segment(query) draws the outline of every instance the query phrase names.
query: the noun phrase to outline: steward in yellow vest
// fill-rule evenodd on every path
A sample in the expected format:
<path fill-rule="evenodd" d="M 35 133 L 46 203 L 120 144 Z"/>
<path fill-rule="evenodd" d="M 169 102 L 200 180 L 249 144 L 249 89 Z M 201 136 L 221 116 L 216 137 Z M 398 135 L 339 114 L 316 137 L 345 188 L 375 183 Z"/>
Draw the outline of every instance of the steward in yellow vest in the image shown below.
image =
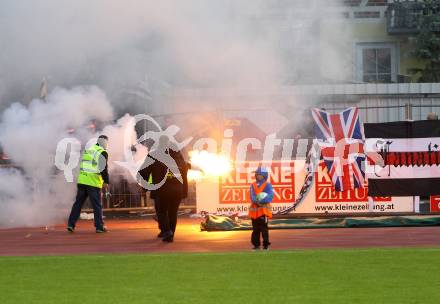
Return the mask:
<path fill-rule="evenodd" d="M 77 181 L 77 192 L 76 199 L 74 203 L 69 217 L 67 230 L 70 232 L 74 232 L 76 223 L 80 215 L 82 207 L 87 197 L 90 199 L 94 212 L 94 222 L 97 233 L 108 232 L 103 221 L 101 198 L 101 188 L 106 192 L 108 191 L 109 177 L 107 165 L 108 161 L 108 154 L 106 150 L 108 142 L 108 137 L 104 135 L 99 136 L 96 144 L 88 148 L 84 151 L 80 165 L 80 170 Z"/>
<path fill-rule="evenodd" d="M 80 165 L 80 171 L 78 177 L 77 183 L 94 187 L 101 189 L 104 183 L 103 178 L 101 174 L 105 167 L 100 169 L 100 166 L 106 165 L 105 161 L 106 157 L 102 155 L 103 152 L 107 153 L 106 150 L 97 144 L 95 144 L 89 148 L 84 151 Z M 105 158 L 104 160 L 101 158 Z"/>

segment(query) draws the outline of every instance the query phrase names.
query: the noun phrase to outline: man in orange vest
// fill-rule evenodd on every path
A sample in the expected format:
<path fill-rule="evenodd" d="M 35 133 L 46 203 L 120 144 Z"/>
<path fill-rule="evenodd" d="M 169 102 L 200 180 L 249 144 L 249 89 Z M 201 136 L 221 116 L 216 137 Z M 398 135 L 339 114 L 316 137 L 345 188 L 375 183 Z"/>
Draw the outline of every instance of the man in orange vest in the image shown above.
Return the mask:
<path fill-rule="evenodd" d="M 270 204 L 273 198 L 274 194 L 272 185 L 268 181 L 269 174 L 266 168 L 259 167 L 255 173 L 256 182 L 253 183 L 250 188 L 250 195 L 252 203 L 249 209 L 249 215 L 252 220 L 252 224 L 253 230 L 251 238 L 251 242 L 254 250 L 260 250 L 260 235 L 263 237 L 263 249 L 268 251 L 270 243 L 269 241 L 268 220 L 272 218 L 272 212 Z"/>

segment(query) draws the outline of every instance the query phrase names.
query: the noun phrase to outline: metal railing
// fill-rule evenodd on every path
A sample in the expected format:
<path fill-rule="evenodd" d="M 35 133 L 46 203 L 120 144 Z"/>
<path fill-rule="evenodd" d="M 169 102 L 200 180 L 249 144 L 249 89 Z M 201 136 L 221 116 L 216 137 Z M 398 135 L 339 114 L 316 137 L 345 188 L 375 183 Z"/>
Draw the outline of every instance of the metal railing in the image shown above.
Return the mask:
<path fill-rule="evenodd" d="M 367 123 L 386 122 L 406 120 L 422 120 L 427 119 L 427 114 L 431 112 L 440 113 L 440 97 L 434 97 L 391 98 L 383 97 L 368 97 L 362 99 L 356 103 L 328 103 L 318 106 L 333 113 L 339 112 L 349 107 L 356 106 L 360 111 L 360 118 L 362 123 Z"/>
<path fill-rule="evenodd" d="M 110 183 L 110 191 L 111 195 L 107 196 L 103 194 L 102 201 L 104 211 L 129 211 L 146 209 L 146 210 L 154 208 L 154 202 L 150 197 L 150 193 L 141 188 L 139 185 L 133 182 L 129 182 L 125 179 L 112 176 L 112 179 L 117 181 Z M 195 182 L 189 182 L 188 196 L 186 199 L 182 200 L 181 207 L 188 208 L 196 207 L 196 193 Z M 87 200 L 83 208 L 87 211 L 92 209 L 91 203 Z"/>

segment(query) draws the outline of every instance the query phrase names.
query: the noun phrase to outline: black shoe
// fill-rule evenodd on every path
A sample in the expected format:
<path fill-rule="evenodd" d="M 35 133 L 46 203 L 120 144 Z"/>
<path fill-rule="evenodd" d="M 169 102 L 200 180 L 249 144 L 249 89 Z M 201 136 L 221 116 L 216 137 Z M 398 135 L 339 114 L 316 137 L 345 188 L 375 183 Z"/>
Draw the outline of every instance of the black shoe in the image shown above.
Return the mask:
<path fill-rule="evenodd" d="M 173 234 L 170 232 L 166 234 L 164 234 L 162 241 L 165 242 L 169 242 L 169 243 L 173 242 L 173 238 L 174 238 Z"/>
<path fill-rule="evenodd" d="M 269 251 L 269 246 L 265 246 L 264 245 L 263 250 L 268 251 Z"/>
<path fill-rule="evenodd" d="M 96 229 L 96 233 L 106 233 L 110 231 L 105 227 L 100 228 Z"/>
<path fill-rule="evenodd" d="M 75 229 L 73 226 L 68 226 L 67 229 L 68 232 L 73 233 Z"/>
<path fill-rule="evenodd" d="M 168 236 L 170 237 L 163 238 L 163 240 L 161 241 L 165 242 L 172 243 L 174 239 L 173 236 Z"/>
<path fill-rule="evenodd" d="M 157 236 L 157 238 L 163 238 L 163 232 L 160 232 Z"/>

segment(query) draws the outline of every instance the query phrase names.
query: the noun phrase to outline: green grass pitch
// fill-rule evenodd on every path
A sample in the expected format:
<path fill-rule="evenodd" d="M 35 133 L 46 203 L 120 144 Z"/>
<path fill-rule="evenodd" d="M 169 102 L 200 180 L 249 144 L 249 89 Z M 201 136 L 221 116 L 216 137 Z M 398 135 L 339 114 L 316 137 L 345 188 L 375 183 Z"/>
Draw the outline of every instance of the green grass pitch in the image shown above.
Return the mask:
<path fill-rule="evenodd" d="M 81 303 L 206 303 L 346 303 L 440 303 L 440 248 L 424 248 L 420 249 L 365 249 L 281 251 L 205 254 L 94 255 L 35 257 L 0 257 L 0 304 L 12 303 Z"/>

